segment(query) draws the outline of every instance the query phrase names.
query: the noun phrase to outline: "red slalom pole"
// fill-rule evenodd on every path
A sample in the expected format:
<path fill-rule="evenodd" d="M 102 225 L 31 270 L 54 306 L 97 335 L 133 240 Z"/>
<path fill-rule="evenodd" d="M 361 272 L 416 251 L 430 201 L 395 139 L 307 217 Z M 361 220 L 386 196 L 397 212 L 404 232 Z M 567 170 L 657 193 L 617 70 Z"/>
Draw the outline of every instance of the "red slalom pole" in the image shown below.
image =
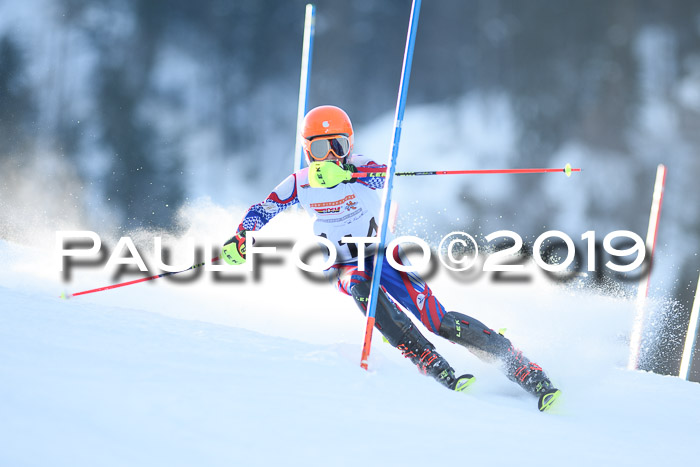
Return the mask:
<path fill-rule="evenodd" d="M 636 311 L 630 338 L 630 353 L 628 361 L 628 370 L 637 370 L 639 367 L 639 361 L 642 349 L 642 342 L 646 312 L 646 302 L 649 289 L 652 270 L 650 269 L 646 275 L 646 280 L 639 284 L 637 296 L 635 305 Z M 657 171 L 653 191 L 651 208 L 648 229 L 645 244 L 646 251 L 650 253 L 650 260 L 653 261 L 659 223 L 664 196 L 666 177 L 666 166 L 663 164 L 658 164 Z"/>
<path fill-rule="evenodd" d="M 205 265 L 207 263 L 203 262 L 194 265 L 186 269 L 180 271 L 168 272 L 153 276 L 134 280 L 122 283 L 107 286 L 71 294 L 64 293 L 60 295 L 60 298 L 68 299 L 73 297 L 117 288 L 126 286 L 157 279 L 166 276 L 173 275 L 192 270 Z M 212 264 L 221 258 L 217 257 L 211 260 Z"/>
<path fill-rule="evenodd" d="M 406 172 L 398 172 L 394 174 L 397 176 L 410 176 L 433 175 L 447 175 L 470 174 L 516 174 L 539 173 L 565 173 L 568 177 L 573 172 L 581 172 L 582 168 L 572 168 L 568 163 L 565 168 L 536 168 L 514 169 L 477 170 L 463 170 L 441 171 L 428 171 Z M 352 174 L 352 178 L 377 177 L 382 177 L 386 176 L 386 171 L 380 171 L 376 172 L 357 172 Z"/>

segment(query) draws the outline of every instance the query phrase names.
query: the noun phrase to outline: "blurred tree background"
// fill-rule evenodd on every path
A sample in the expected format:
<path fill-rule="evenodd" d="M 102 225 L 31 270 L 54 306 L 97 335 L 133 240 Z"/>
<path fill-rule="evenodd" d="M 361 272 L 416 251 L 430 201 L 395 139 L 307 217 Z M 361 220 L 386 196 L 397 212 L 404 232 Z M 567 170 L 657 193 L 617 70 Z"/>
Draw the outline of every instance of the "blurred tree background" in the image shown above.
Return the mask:
<path fill-rule="evenodd" d="M 27 173 L 39 178 L 57 164 L 68 174 L 60 183 L 67 189 L 44 199 L 44 206 L 74 206 L 94 229 L 174 228 L 177 208 L 190 199 L 207 194 L 252 204 L 262 196 L 239 188 L 257 184 L 271 187 L 289 172 L 294 146 L 299 70 L 305 1 L 251 0 L 55 0 L 0 0 L 0 157 L 2 208 L 7 209 Z M 435 0 L 423 2 L 407 106 L 438 104 L 448 108 L 465 95 L 505 95 L 519 129 L 515 149 L 519 167 L 556 165 L 571 146 L 584 147 L 590 166 L 624 173 L 633 185 L 625 186 L 620 205 L 591 195 L 583 211 L 586 219 L 602 219 L 605 227 L 645 232 L 655 167 L 660 161 L 669 164 L 669 181 L 679 188 L 670 197 L 667 238 L 679 239 L 675 281 L 666 284 L 681 305 L 668 326 L 675 334 L 687 316 L 699 265 L 700 215 L 697 210 L 700 136 L 700 3 L 695 0 L 596 0 L 585 2 L 532 0 Z M 309 106 L 332 103 L 346 109 L 358 128 L 394 111 L 410 5 L 410 0 L 319 0 Z M 519 227 L 529 234 L 552 222 L 549 214 L 556 206 L 536 178 L 520 177 L 511 181 L 530 222 Z M 465 180 L 465 190 L 453 201 L 476 217 L 505 210 L 513 199 L 484 201 Z M 661 372 L 677 372 L 677 357 L 670 357 L 654 369 Z M 642 206 L 626 207 L 624 200 L 643 198 Z M 11 239 L 10 229 L 0 234 Z"/>

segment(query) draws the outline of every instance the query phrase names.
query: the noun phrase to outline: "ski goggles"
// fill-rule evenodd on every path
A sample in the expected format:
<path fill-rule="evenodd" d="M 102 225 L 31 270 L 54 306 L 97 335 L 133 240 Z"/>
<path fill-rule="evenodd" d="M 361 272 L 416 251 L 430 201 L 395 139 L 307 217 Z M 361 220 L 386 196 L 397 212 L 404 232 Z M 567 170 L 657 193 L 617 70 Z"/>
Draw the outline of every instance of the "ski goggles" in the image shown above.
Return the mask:
<path fill-rule="evenodd" d="M 350 141 L 348 137 L 343 135 L 335 135 L 327 137 L 320 137 L 310 140 L 304 140 L 304 146 L 310 157 L 317 161 L 321 161 L 325 160 L 333 153 L 336 157 L 341 158 L 345 157 L 348 155 L 350 148 Z"/>

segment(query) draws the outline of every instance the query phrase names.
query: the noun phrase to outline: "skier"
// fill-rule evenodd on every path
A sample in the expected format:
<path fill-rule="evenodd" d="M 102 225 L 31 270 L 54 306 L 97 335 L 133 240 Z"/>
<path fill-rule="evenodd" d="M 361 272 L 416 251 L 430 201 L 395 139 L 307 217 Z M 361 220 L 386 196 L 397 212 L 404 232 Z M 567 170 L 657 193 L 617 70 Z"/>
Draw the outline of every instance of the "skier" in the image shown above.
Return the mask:
<path fill-rule="evenodd" d="M 309 166 L 289 175 L 261 202 L 250 207 L 233 237 L 226 242 L 221 256 L 229 265 L 242 264 L 246 257 L 246 231 L 259 230 L 276 215 L 293 205 L 299 204 L 313 217 L 315 234 L 326 238 L 337 246 L 337 261 L 325 273 L 342 293 L 352 296 L 362 312 L 366 312 L 373 266 L 372 258 L 365 258 L 364 271 L 359 270 L 357 245 L 341 242 L 342 237 L 376 237 L 380 200 L 375 191 L 384 187 L 384 177 L 352 177 L 353 173 L 376 172 L 386 168 L 367 157 L 353 154 L 354 133 L 350 119 L 342 109 L 329 105 L 314 108 L 305 115 L 302 131 L 305 156 Z M 454 370 L 425 337 L 396 303 L 413 313 L 430 331 L 467 348 L 480 358 L 498 363 L 507 377 L 538 398 L 538 409 L 547 410 L 560 394 L 540 367 L 526 358 L 507 338 L 470 316 L 446 310 L 425 282 L 416 274 L 397 271 L 384 259 L 374 324 L 392 346 L 397 348 L 423 372 L 453 391 L 464 391 L 475 379 L 468 374 L 457 377 Z M 399 247 L 390 253 L 399 264 L 408 264 Z"/>

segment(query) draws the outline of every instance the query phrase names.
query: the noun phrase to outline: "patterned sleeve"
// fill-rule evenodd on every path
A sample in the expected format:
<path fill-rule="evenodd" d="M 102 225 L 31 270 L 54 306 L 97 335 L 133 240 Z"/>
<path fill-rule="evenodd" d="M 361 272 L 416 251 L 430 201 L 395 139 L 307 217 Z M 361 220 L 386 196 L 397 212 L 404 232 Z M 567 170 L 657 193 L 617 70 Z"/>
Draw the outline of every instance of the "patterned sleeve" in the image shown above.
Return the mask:
<path fill-rule="evenodd" d="M 238 228 L 238 231 L 255 231 L 259 230 L 278 214 L 282 212 L 289 207 L 299 203 L 297 193 L 296 174 L 291 174 L 270 193 L 263 202 L 254 205 L 249 208 Z"/>
<path fill-rule="evenodd" d="M 355 154 L 349 162 L 355 166 L 357 172 L 363 172 L 370 173 L 382 171 L 386 171 L 387 166 L 383 164 L 379 164 L 367 157 Z M 359 177 L 356 182 L 362 184 L 372 189 L 381 189 L 384 187 L 385 177 L 381 176 L 369 176 L 365 177 Z"/>

